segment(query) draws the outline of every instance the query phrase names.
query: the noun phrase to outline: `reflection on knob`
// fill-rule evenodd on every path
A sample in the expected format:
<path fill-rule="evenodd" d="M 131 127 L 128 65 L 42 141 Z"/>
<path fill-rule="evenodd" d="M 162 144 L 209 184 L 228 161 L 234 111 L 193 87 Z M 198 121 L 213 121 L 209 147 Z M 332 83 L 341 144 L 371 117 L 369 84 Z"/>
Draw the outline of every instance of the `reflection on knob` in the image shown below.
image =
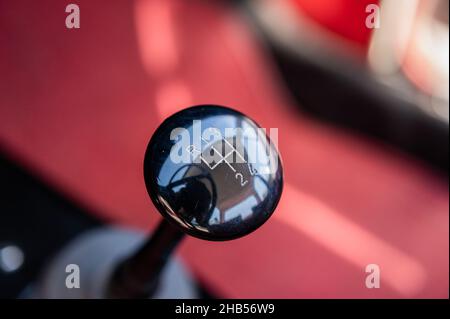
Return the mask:
<path fill-rule="evenodd" d="M 241 113 L 225 107 L 210 105 L 202 105 L 183 110 L 166 119 L 155 132 L 147 148 L 144 163 L 144 177 L 149 195 L 160 212 L 169 222 L 192 236 L 209 240 L 226 240 L 233 239 L 246 235 L 259 227 L 271 216 L 281 196 L 283 179 L 281 162 L 275 146 L 264 131 L 252 120 Z"/>

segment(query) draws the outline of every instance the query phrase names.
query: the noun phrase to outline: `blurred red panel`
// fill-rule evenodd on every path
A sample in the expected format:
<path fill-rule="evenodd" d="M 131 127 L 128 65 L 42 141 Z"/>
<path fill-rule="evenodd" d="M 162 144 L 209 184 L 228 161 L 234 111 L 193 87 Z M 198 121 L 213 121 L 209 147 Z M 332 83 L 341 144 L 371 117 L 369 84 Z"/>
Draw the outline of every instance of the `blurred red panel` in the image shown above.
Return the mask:
<path fill-rule="evenodd" d="M 289 0 L 294 6 L 299 14 L 305 15 L 326 29 L 342 37 L 355 43 L 364 49 L 368 48 L 372 30 L 366 27 L 365 21 L 369 13 L 366 13 L 366 7 L 370 4 L 379 4 L 379 0 L 322 0 L 318 1 L 304 0 Z"/>

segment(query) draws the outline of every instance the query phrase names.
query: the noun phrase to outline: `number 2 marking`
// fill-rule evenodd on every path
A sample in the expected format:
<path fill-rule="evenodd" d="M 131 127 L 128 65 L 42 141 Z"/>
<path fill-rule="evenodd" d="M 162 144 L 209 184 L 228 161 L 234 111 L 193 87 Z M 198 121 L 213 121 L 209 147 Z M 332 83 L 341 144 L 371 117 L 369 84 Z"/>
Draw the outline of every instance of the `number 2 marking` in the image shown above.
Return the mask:
<path fill-rule="evenodd" d="M 235 177 L 236 179 L 240 179 L 240 182 L 241 186 L 245 186 L 248 182 L 248 180 L 244 180 L 243 175 L 240 173 L 236 173 Z"/>

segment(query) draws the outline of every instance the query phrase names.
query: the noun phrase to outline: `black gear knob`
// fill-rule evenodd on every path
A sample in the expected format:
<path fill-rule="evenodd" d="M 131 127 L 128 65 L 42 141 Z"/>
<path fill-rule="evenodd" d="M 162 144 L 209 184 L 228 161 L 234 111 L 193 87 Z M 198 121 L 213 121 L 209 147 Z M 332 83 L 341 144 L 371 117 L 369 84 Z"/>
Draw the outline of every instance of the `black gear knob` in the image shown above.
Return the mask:
<path fill-rule="evenodd" d="M 147 190 L 154 204 L 165 219 L 183 231 L 195 237 L 210 240 L 228 240 L 241 237 L 259 228 L 273 213 L 281 195 L 283 179 L 281 162 L 275 146 L 267 134 L 272 133 L 262 129 L 252 120 L 243 114 L 229 108 L 213 105 L 200 105 L 183 110 L 167 118 L 158 128 L 149 142 L 144 161 L 144 176 Z"/>
<path fill-rule="evenodd" d="M 157 129 L 149 142 L 144 158 L 144 177 L 147 190 L 152 200 L 164 219 L 149 239 L 139 250 L 126 259 L 116 268 L 107 291 L 107 296 L 125 298 L 150 296 L 158 286 L 158 278 L 172 252 L 185 233 L 207 240 L 227 240 L 239 238 L 257 229 L 272 215 L 280 198 L 283 184 L 282 166 L 275 146 L 264 131 L 252 120 L 241 113 L 225 107 L 212 105 L 201 105 L 182 110 L 166 119 Z"/>

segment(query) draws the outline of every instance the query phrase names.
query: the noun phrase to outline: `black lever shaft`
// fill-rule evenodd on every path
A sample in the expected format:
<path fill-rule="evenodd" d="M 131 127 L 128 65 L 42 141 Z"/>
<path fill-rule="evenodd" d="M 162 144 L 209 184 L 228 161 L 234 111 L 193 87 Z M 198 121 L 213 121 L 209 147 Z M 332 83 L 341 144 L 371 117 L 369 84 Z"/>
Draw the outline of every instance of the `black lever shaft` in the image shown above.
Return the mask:
<path fill-rule="evenodd" d="M 109 298 L 146 298 L 151 297 L 158 285 L 158 280 L 162 270 L 167 263 L 172 253 L 185 234 L 169 224 L 166 220 L 162 220 L 149 240 L 145 242 L 137 252 L 120 264 L 114 273 L 111 279 L 107 294 Z"/>

